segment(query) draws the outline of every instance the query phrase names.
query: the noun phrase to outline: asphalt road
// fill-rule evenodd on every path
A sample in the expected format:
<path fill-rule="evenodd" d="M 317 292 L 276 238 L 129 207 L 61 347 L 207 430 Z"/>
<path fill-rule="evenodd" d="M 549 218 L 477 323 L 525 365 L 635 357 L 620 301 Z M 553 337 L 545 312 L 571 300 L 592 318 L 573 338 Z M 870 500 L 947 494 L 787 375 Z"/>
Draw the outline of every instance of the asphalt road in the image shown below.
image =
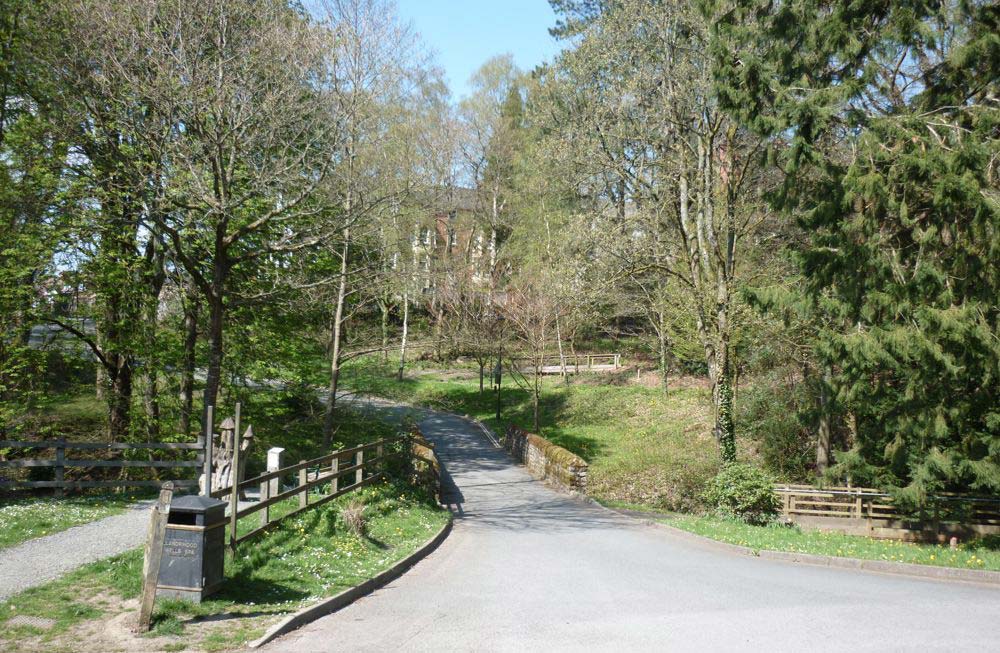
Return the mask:
<path fill-rule="evenodd" d="M 669 530 L 641 522 L 555 492 L 537 482 L 488 441 L 477 427 L 457 417 L 427 413 L 420 426 L 435 443 L 451 482 L 447 500 L 457 519 L 452 534 L 439 549 L 393 583 L 344 609 L 273 642 L 264 650 L 293 653 L 340 651 L 632 651 L 736 651 L 755 650 L 778 651 L 1000 651 L 1000 588 L 918 579 L 765 560 L 722 552 L 676 537 Z"/>

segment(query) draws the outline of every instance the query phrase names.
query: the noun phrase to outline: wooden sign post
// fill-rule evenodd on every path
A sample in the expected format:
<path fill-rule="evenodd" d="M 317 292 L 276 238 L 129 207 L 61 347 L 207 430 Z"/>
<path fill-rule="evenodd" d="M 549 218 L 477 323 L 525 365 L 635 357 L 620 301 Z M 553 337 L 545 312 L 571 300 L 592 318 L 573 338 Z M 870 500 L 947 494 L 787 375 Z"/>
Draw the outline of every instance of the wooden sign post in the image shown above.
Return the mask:
<path fill-rule="evenodd" d="M 230 505 L 230 518 L 229 547 L 235 559 L 238 535 L 237 529 L 239 506 L 239 488 L 240 478 L 238 472 L 240 468 L 241 444 L 240 430 L 241 412 L 241 404 L 237 401 L 235 408 L 234 430 L 232 432 L 232 459 L 230 477 L 231 486 Z"/>
<path fill-rule="evenodd" d="M 145 550 L 143 572 L 143 584 L 142 588 L 139 618 L 137 628 L 138 632 L 149 632 L 162 556 L 163 546 L 174 486 L 172 482 L 163 483 L 158 502 L 152 509 L 149 530 Z"/>

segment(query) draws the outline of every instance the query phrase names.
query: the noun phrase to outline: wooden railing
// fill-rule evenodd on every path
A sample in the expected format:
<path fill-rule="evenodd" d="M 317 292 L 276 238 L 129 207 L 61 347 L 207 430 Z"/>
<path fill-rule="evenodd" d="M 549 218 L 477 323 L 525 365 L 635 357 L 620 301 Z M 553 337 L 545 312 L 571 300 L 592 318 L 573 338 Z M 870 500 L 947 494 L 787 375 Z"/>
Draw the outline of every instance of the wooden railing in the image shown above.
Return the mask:
<path fill-rule="evenodd" d="M 237 545 L 261 534 L 281 521 L 328 502 L 338 497 L 375 482 L 384 477 L 386 461 L 395 458 L 410 456 L 409 437 L 401 437 L 382 439 L 366 444 L 333 452 L 259 475 L 241 482 L 231 487 L 212 491 L 212 496 L 219 498 L 228 497 L 230 502 L 230 525 L 229 546 L 234 552 Z M 272 520 L 269 509 L 278 503 L 297 497 L 299 507 Z M 243 535 L 237 535 L 237 521 L 260 512 L 260 525 Z M 239 494 L 253 488 L 260 488 L 260 501 L 239 509 Z M 289 489 L 281 489 L 281 479 L 289 476 L 297 477 L 297 484 Z M 322 496 L 310 501 L 309 491 L 327 486 Z"/>
<path fill-rule="evenodd" d="M 618 369 L 621 365 L 621 354 L 613 353 L 611 354 L 592 354 L 546 355 L 541 358 L 540 363 L 541 367 L 559 367 L 576 372 L 590 370 L 603 366 Z M 526 357 L 513 358 L 514 364 L 519 367 L 533 367 L 540 360 Z"/>
<path fill-rule="evenodd" d="M 790 517 L 798 516 L 877 520 L 906 520 L 915 518 L 931 522 L 950 521 L 981 525 L 1000 525 L 1000 499 L 947 494 L 935 496 L 923 515 L 915 515 L 900 510 L 893 504 L 891 496 L 872 488 L 850 488 L 844 487 L 818 488 L 802 485 L 777 485 L 774 490 L 781 497 L 783 514 Z"/>
<path fill-rule="evenodd" d="M 197 468 L 201 466 L 201 457 L 204 447 L 202 441 L 191 443 L 121 443 L 73 442 L 63 439 L 28 441 L 0 440 L 0 448 L 34 449 L 39 450 L 49 449 L 54 451 L 54 458 L 18 458 L 0 461 L 0 469 L 54 468 L 54 480 L 37 481 L 0 479 L 0 488 L 54 488 L 58 496 L 67 489 L 130 487 L 161 487 L 165 480 L 139 480 L 125 479 L 103 480 L 67 480 L 64 473 L 67 468 L 135 468 L 160 469 Z M 67 458 L 66 451 L 97 451 L 120 452 L 133 450 L 168 451 L 195 451 L 200 454 L 197 460 L 140 460 L 120 458 L 104 458 L 86 459 Z M 197 487 L 197 480 L 185 479 L 175 479 L 175 487 Z"/>

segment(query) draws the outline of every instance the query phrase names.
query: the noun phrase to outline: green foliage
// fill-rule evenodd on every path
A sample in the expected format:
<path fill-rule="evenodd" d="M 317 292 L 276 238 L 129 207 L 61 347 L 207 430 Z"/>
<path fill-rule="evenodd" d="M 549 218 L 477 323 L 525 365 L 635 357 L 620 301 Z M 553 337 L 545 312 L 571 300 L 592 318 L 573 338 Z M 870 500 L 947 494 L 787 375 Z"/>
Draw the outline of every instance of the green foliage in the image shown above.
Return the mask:
<path fill-rule="evenodd" d="M 1000 281 L 1000 209 L 995 169 L 1000 111 L 994 100 L 998 66 L 1000 11 L 993 3 L 832 3 L 821 0 L 800 0 L 786 3 L 745 3 L 730 11 L 723 3 L 702 2 L 706 15 L 718 18 L 713 34 L 717 92 L 726 111 L 753 130 L 771 137 L 771 146 L 786 175 L 783 189 L 772 197 L 772 205 L 799 221 L 809 238 L 799 246 L 804 298 L 813 316 L 815 358 L 829 369 L 835 414 L 855 425 L 849 449 L 838 454 L 832 476 L 892 488 L 900 502 L 918 507 L 939 490 L 1000 492 L 1000 418 L 995 399 L 1000 389 L 1000 316 L 997 311 Z"/>
<path fill-rule="evenodd" d="M 743 463 L 731 463 L 724 466 L 720 472 L 710 481 L 704 492 L 704 499 L 717 513 L 739 519 L 749 524 L 760 525 L 772 521 L 780 510 L 780 501 L 773 489 L 774 479 L 767 473 L 755 466 Z"/>
<path fill-rule="evenodd" d="M 839 312 L 861 328 L 823 334 L 828 355 L 840 363 L 838 379 L 844 399 L 858 408 L 860 422 L 857 449 L 863 459 L 886 471 L 886 479 L 914 503 L 922 503 L 928 494 L 945 489 L 965 489 L 983 492 L 1000 492 L 1000 411 L 994 398 L 1000 390 L 1000 316 L 996 310 L 1000 289 L 1000 206 L 988 198 L 995 185 L 987 170 L 1000 144 L 996 134 L 1000 112 L 983 109 L 941 119 L 941 136 L 934 136 L 924 117 L 877 120 L 860 143 L 862 153 L 841 179 L 847 203 L 863 206 L 863 211 L 816 211 L 817 247 L 803 258 L 814 288 L 832 288 Z"/>
<path fill-rule="evenodd" d="M 815 401 L 815 394 L 808 385 L 795 378 L 790 379 L 775 371 L 757 373 L 752 382 L 740 390 L 737 412 L 742 434 L 754 443 L 765 469 L 784 481 L 803 482 L 812 480 L 812 473 L 815 463 L 816 439 L 812 408 Z"/>
<path fill-rule="evenodd" d="M 52 123 L 44 116 L 28 111 L 22 96 L 36 89 L 28 50 L 41 29 L 36 16 L 38 7 L 26 0 L 10 0 L 0 14 L 0 117 L 0 437 L 19 437 L 25 425 L 22 416 L 34 406 L 44 387 L 44 356 L 29 346 L 30 331 L 38 317 L 37 283 L 49 273 L 57 232 L 48 211 L 60 189 L 60 167 L 66 152 L 66 144 L 54 132 Z"/>

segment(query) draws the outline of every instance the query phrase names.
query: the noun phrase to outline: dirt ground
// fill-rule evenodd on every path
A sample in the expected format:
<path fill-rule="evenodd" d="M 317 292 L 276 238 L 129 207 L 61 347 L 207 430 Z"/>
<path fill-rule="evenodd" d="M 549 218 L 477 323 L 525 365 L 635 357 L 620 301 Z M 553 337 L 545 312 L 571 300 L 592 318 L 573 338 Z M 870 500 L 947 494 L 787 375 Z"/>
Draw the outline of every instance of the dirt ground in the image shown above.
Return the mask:
<path fill-rule="evenodd" d="M 203 642 L 217 633 L 233 630 L 235 618 L 240 629 L 252 628 L 261 632 L 281 617 L 277 615 L 253 617 L 228 616 L 224 618 L 182 618 L 183 633 L 176 635 L 140 635 L 133 632 L 139 608 L 137 599 L 123 600 L 112 594 L 100 593 L 85 600 L 105 613 L 102 617 L 82 622 L 59 634 L 42 634 L 13 642 L 5 641 L 0 635 L 0 651 L 15 651 L 22 653 L 172 653 L 187 651 L 204 651 Z M 231 647 L 211 646 L 212 650 L 239 650 L 242 646 Z"/>

